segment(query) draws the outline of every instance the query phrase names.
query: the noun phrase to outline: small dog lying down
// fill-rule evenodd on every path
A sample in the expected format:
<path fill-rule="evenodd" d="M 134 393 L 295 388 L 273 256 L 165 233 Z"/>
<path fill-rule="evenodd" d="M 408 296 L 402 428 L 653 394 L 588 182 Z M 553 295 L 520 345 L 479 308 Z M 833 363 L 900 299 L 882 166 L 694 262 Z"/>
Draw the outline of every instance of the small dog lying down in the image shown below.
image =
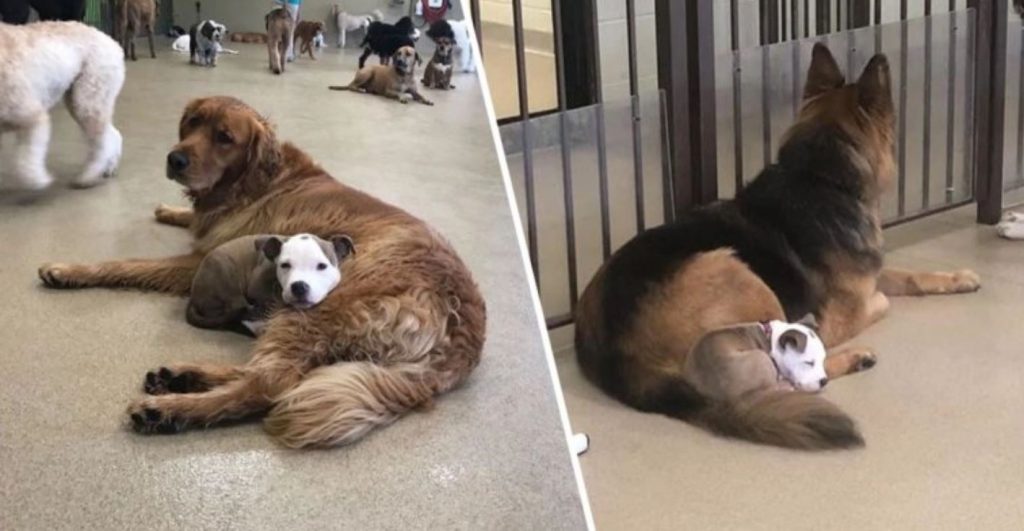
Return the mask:
<path fill-rule="evenodd" d="M 202 328 L 236 328 L 241 324 L 255 335 L 259 335 L 267 318 L 282 304 L 306 310 L 318 305 L 341 281 L 340 264 L 355 252 L 351 237 L 341 235 L 326 241 L 310 234 L 299 234 L 291 237 L 271 235 L 245 236 L 230 241 L 218 247 L 203 259 L 193 280 L 185 318 L 191 325 Z"/>
<path fill-rule="evenodd" d="M 720 435 L 800 448 L 812 448 L 821 431 L 856 434 L 855 438 L 845 442 L 847 446 L 861 446 L 863 442 L 853 425 L 853 421 L 834 405 L 813 393 L 821 390 L 828 382 L 824 364 L 826 352 L 823 342 L 814 330 L 813 316 L 809 315 L 797 323 L 775 321 L 742 324 L 712 331 L 702 336 L 687 356 L 681 369 L 683 378 L 706 402 L 706 406 L 693 418 L 687 419 Z M 801 438 L 799 444 L 794 444 L 793 437 Z M 785 434 L 785 440 L 775 440 L 781 434 Z M 808 422 L 820 424 L 812 427 L 806 426 Z"/>
<path fill-rule="evenodd" d="M 997 225 L 996 230 L 997 234 L 1004 238 L 1012 240 L 1024 240 L 1024 214 L 1013 212 L 1009 212 L 1004 216 L 1003 220 Z"/>
<path fill-rule="evenodd" d="M 383 17 L 382 13 L 378 8 L 368 14 L 362 15 L 353 15 L 343 11 L 338 4 L 333 4 L 332 11 L 333 18 L 336 22 L 338 33 L 337 47 L 344 48 L 346 44 L 346 37 L 347 33 L 361 29 L 366 30 L 371 23 L 381 21 Z"/>
<path fill-rule="evenodd" d="M 419 59 L 414 48 L 410 46 L 406 46 L 399 49 L 394 55 L 389 65 L 376 65 L 365 67 L 360 69 L 351 83 L 346 86 L 329 86 L 331 90 L 345 90 L 370 93 L 397 100 L 404 104 L 412 100 L 428 105 L 434 104 L 422 96 L 416 88 L 414 66 Z"/>

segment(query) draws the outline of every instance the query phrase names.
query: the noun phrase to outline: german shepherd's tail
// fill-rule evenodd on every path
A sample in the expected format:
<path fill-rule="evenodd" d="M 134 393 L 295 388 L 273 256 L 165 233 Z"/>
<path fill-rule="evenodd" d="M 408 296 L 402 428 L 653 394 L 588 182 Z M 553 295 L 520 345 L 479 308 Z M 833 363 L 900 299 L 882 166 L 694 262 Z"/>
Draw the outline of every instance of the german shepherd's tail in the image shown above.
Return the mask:
<path fill-rule="evenodd" d="M 811 450 L 844 449 L 864 446 L 864 441 L 853 420 L 836 406 L 818 395 L 794 391 L 769 391 L 753 393 L 733 403 L 714 403 L 699 412 L 692 418 L 694 423 L 702 426 L 719 435 L 787 448 Z"/>

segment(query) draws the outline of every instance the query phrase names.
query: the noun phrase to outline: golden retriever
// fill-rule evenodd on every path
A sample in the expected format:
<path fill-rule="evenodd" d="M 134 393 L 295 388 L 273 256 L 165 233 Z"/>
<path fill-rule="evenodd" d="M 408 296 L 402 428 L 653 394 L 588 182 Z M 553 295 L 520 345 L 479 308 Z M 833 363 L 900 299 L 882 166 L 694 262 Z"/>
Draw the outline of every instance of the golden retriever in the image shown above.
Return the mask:
<path fill-rule="evenodd" d="M 191 101 L 180 120 L 179 141 L 167 157 L 167 176 L 184 186 L 193 205 L 190 209 L 161 206 L 155 211 L 158 222 L 189 228 L 195 238 L 192 252 L 165 259 L 116 261 L 90 265 L 46 264 L 38 272 L 46 286 L 57 288 L 122 287 L 186 295 L 201 259 L 212 249 L 235 238 L 258 233 L 291 234 L 306 232 L 325 237 L 344 232 L 360 243 L 360 255 L 342 265 L 346 281 L 313 310 L 283 309 L 272 316 L 246 364 L 174 363 L 147 374 L 143 388 L 149 394 L 132 402 L 128 411 L 133 428 L 140 433 L 168 433 L 266 413 L 265 429 L 288 447 L 329 446 L 353 442 L 377 426 L 385 425 L 463 382 L 479 362 L 485 333 L 485 304 L 466 266 L 447 242 L 431 226 L 400 209 L 335 180 L 295 145 L 279 141 L 272 126 L 248 105 L 231 97 L 213 97 Z"/>

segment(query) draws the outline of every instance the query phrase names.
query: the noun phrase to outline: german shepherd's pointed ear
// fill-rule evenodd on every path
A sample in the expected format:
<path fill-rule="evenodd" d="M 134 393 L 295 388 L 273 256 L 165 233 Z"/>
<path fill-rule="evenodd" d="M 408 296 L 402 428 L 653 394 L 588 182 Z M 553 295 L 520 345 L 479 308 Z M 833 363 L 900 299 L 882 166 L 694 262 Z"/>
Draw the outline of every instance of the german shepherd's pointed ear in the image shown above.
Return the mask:
<path fill-rule="evenodd" d="M 804 89 L 803 98 L 806 100 L 835 89 L 843 87 L 845 83 L 845 79 L 829 49 L 823 43 L 815 43 L 812 53 L 812 58 L 808 73 L 808 78 Z"/>
<path fill-rule="evenodd" d="M 877 54 L 868 63 L 857 82 L 859 103 L 864 109 L 876 114 L 887 115 L 894 110 L 891 88 L 891 76 L 889 64 L 885 55 Z"/>

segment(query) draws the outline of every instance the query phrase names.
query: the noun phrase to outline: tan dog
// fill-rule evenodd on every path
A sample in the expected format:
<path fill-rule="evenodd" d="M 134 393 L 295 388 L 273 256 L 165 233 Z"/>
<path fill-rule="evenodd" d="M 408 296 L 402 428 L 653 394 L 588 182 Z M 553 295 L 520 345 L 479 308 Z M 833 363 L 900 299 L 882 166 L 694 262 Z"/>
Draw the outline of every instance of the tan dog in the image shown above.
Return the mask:
<path fill-rule="evenodd" d="M 314 53 L 314 41 L 318 38 L 323 39 L 324 23 L 319 21 L 310 21 L 306 20 L 298 23 L 295 29 L 295 40 L 300 42 L 299 50 L 299 54 L 308 53 L 311 59 L 316 60 Z"/>
<path fill-rule="evenodd" d="M 250 43 L 263 44 L 267 43 L 267 36 L 265 33 L 251 32 L 235 32 L 230 34 L 229 40 L 233 42 Z"/>
<path fill-rule="evenodd" d="M 452 60 L 454 47 L 454 43 L 447 37 L 441 37 L 437 39 L 434 55 L 425 67 L 422 82 L 428 88 L 447 90 L 456 88 L 451 82 L 453 71 L 453 64 Z"/>
<path fill-rule="evenodd" d="M 179 122 L 179 141 L 168 156 L 168 176 L 185 188 L 194 208 L 157 208 L 159 222 L 188 227 L 195 240 L 187 253 L 164 259 L 125 260 L 94 264 L 46 264 L 38 272 L 45 285 L 56 288 L 117 287 L 187 295 L 203 257 L 223 243 L 245 235 L 313 233 L 323 238 L 346 233 L 360 244 L 359 259 L 343 263 L 345 281 L 314 309 L 284 308 L 274 314 L 245 364 L 207 362 L 174 364 L 153 372 L 168 384 L 132 402 L 128 411 L 134 430 L 143 433 L 168 433 L 266 414 L 265 429 L 289 447 L 338 445 L 354 442 L 373 429 L 388 424 L 464 382 L 479 362 L 485 334 L 485 304 L 468 269 L 446 240 L 433 227 L 402 210 L 336 180 L 296 146 L 279 141 L 271 125 L 254 110 L 233 97 L 212 97 L 191 102 Z"/>
<path fill-rule="evenodd" d="M 265 17 L 267 33 L 267 44 L 270 70 L 275 74 L 282 74 L 285 70 L 287 53 L 289 45 L 289 37 L 293 31 L 294 21 L 284 8 L 278 8 L 269 12 Z"/>
<path fill-rule="evenodd" d="M 414 70 L 419 58 L 414 48 L 410 46 L 403 46 L 392 57 L 389 65 L 379 65 L 367 66 L 359 70 L 351 83 L 346 86 L 329 86 L 330 90 L 365 92 L 395 99 L 404 104 L 412 100 L 428 105 L 434 105 L 417 91 Z"/>
<path fill-rule="evenodd" d="M 153 30 L 155 23 L 157 4 L 154 0 L 118 0 L 117 9 L 117 18 L 118 38 L 124 50 L 125 59 L 137 60 L 135 46 L 135 38 L 138 31 L 145 30 L 148 41 L 151 57 L 156 58 L 154 43 Z"/>

